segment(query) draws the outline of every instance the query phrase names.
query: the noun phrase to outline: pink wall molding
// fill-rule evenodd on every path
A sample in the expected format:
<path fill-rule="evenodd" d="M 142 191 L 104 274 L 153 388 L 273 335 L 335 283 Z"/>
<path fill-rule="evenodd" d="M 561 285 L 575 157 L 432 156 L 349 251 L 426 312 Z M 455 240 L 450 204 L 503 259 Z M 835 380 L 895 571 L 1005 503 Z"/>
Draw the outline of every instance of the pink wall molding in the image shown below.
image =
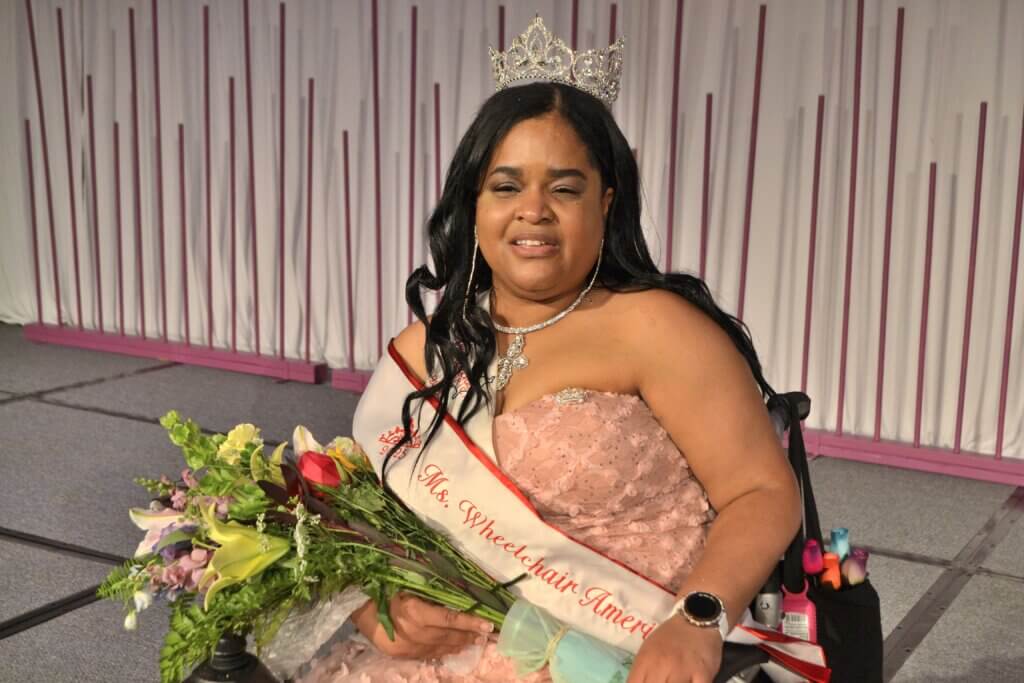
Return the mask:
<path fill-rule="evenodd" d="M 34 342 L 60 345 L 162 360 L 308 383 L 319 383 L 327 380 L 328 366 L 324 363 L 313 363 L 271 356 L 217 349 L 178 342 L 167 342 L 154 339 L 143 339 L 115 334 L 48 325 L 32 324 L 24 327 L 25 338 Z"/>
<path fill-rule="evenodd" d="M 910 444 L 849 435 L 843 435 L 817 430 L 806 430 L 804 434 L 806 450 L 812 454 L 919 471 L 931 472 L 996 483 L 1024 486 L 1024 459 L 997 457 L 978 453 L 960 452 L 932 447 L 916 447 Z"/>

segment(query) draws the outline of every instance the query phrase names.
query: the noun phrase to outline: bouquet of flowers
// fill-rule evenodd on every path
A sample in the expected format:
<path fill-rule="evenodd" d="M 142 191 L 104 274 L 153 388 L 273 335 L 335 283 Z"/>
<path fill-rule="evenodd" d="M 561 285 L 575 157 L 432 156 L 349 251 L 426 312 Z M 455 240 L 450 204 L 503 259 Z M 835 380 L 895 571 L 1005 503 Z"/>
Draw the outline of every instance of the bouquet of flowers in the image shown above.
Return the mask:
<path fill-rule="evenodd" d="M 294 430 L 291 453 L 284 442 L 267 455 L 258 427 L 242 423 L 226 434 L 205 434 L 198 425 L 172 411 L 160 419 L 172 442 L 182 450 L 186 466 L 178 479 L 136 479 L 155 497 L 148 509 L 131 509 L 130 519 L 146 533 L 132 559 L 110 573 L 99 589 L 99 597 L 121 601 L 126 609 L 125 628 L 135 629 L 139 613 L 161 598 L 171 606 L 170 625 L 161 651 L 159 667 L 163 683 L 181 682 L 189 669 L 211 656 L 224 633 L 251 634 L 258 649 L 282 650 L 280 670 L 293 672 L 323 640 L 309 632 L 336 628 L 367 596 L 376 602 L 379 621 L 393 639 L 388 601 L 400 591 L 487 619 L 499 628 L 498 651 L 514 660 L 519 676 L 547 667 L 555 683 L 621 683 L 627 679 L 633 655 L 566 627 L 542 609 L 514 596 L 509 588 L 521 578 L 501 584 L 461 554 L 443 534 L 428 527 L 382 484 L 362 449 L 350 438 L 337 437 L 323 446 L 301 425 Z"/>
<path fill-rule="evenodd" d="M 258 427 L 241 423 L 227 434 L 205 434 L 198 425 L 172 411 L 160 419 L 172 442 L 182 449 L 186 465 L 178 481 L 137 479 L 155 498 L 148 509 L 132 509 L 129 516 L 146 533 L 132 559 L 109 575 L 99 589 L 100 597 L 123 601 L 126 611 L 125 628 L 134 629 L 139 613 L 161 597 L 171 605 L 170 626 L 161 650 L 160 671 L 163 682 L 182 681 L 190 668 L 210 656 L 223 632 L 251 633 L 258 647 L 269 643 L 290 614 L 355 587 L 375 601 L 383 627 L 393 635 L 388 608 L 390 597 L 402 590 L 450 608 L 467 611 L 501 626 L 515 597 L 473 563 L 461 556 L 444 536 L 426 526 L 382 486 L 361 448 L 350 439 L 339 437 L 322 446 L 304 426 L 295 428 L 291 454 L 283 442 L 267 455 Z"/>

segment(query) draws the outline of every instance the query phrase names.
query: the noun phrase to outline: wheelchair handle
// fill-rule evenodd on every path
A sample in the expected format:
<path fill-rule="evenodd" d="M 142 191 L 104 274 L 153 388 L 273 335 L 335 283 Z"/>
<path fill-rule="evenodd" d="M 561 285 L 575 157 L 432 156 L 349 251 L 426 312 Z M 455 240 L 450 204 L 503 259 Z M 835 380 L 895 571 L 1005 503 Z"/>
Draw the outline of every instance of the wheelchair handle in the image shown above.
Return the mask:
<path fill-rule="evenodd" d="M 802 422 L 809 416 L 811 407 L 811 398 L 802 392 L 789 392 L 784 394 L 775 394 L 767 401 L 767 407 L 778 437 L 781 439 L 790 426 L 793 414 Z"/>

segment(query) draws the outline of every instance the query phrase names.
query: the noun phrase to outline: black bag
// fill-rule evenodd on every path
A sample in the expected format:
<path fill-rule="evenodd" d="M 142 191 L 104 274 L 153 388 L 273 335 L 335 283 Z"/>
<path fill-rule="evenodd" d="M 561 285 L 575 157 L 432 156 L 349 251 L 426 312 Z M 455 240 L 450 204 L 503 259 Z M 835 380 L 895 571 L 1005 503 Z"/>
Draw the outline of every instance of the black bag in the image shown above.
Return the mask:
<path fill-rule="evenodd" d="M 879 596 L 868 579 L 859 585 L 836 590 L 819 584 L 816 577 L 807 577 L 803 571 L 802 552 L 806 539 L 815 539 L 824 547 L 819 518 L 811 482 L 800 422 L 809 412 L 810 400 L 804 393 L 792 392 L 774 396 L 769 403 L 784 402 L 789 411 L 789 458 L 801 489 L 804 512 L 804 526 L 787 550 L 783 563 L 783 583 L 789 593 L 801 593 L 807 580 L 807 596 L 816 605 L 817 637 L 825 652 L 827 664 L 832 670 L 831 683 L 881 683 L 883 647 Z"/>

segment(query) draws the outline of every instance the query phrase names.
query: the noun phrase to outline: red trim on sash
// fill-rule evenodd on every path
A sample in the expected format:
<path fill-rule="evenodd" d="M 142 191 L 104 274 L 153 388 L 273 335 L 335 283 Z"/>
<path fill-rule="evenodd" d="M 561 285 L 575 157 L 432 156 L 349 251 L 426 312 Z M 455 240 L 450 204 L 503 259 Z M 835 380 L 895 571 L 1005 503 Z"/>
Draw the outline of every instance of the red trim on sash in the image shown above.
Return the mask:
<path fill-rule="evenodd" d="M 792 672 L 805 677 L 813 683 L 829 683 L 831 672 L 831 668 L 810 663 L 778 650 L 773 649 L 768 643 L 788 644 L 793 643 L 813 645 L 819 649 L 822 661 L 827 661 L 820 645 L 801 640 L 776 631 L 749 627 L 742 625 L 737 625 L 743 631 L 765 642 L 755 645 L 760 649 L 764 651 L 774 660 Z"/>
<path fill-rule="evenodd" d="M 569 540 L 597 554 L 674 597 L 675 592 L 616 559 L 571 536 L 561 529 L 545 521 L 525 495 L 472 440 L 462 427 L 450 413 L 446 412 L 443 419 L 480 463 L 481 463 L 543 523 Z M 388 345 L 388 353 L 402 372 L 418 391 L 426 387 L 424 383 L 413 373 L 395 347 L 392 339 Z M 438 399 L 429 396 L 428 400 L 436 411 L 439 406 Z"/>
<path fill-rule="evenodd" d="M 781 643 L 783 644 L 796 643 L 808 644 L 813 645 L 821 649 L 821 646 L 811 642 L 802 640 L 771 629 L 763 629 L 740 624 L 736 627 L 742 629 L 749 634 L 760 640 L 772 643 Z"/>
<path fill-rule="evenodd" d="M 530 510 L 535 516 L 540 517 L 539 513 L 526 497 L 470 438 L 452 416 L 446 412 L 444 419 L 478 460 Z M 423 390 L 425 386 L 406 364 L 391 340 L 387 350 L 400 369 L 417 390 Z M 434 397 L 429 397 L 428 400 L 437 412 L 439 407 L 439 401 Z"/>

